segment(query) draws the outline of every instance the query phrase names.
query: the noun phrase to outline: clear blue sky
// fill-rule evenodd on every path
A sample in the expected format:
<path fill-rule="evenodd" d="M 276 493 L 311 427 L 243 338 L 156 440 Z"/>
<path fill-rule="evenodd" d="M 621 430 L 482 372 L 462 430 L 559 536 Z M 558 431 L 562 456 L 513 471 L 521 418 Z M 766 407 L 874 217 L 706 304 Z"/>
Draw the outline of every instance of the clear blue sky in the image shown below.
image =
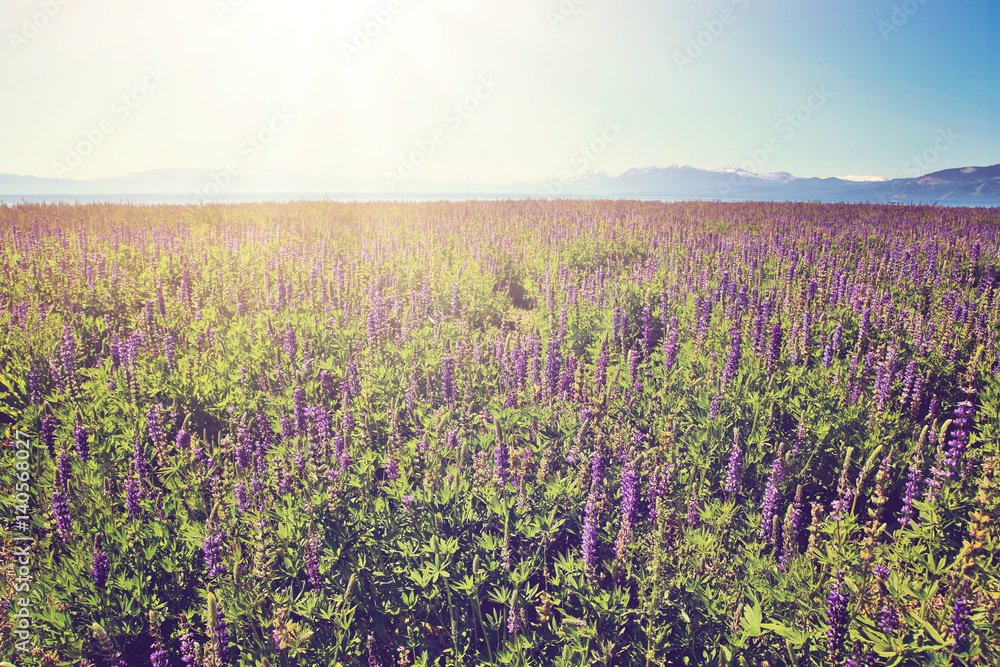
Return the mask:
<path fill-rule="evenodd" d="M 166 167 L 224 168 L 230 162 L 251 169 L 277 168 L 322 175 L 381 176 L 407 160 L 420 177 L 494 182 L 554 178 L 559 172 L 595 169 L 616 173 L 635 167 L 687 164 L 706 169 L 743 165 L 759 172 L 786 171 L 800 176 L 907 175 L 916 157 L 932 158 L 922 171 L 1000 162 L 998 33 L 1000 2 L 981 0 L 842 0 L 836 3 L 795 0 L 371 0 L 172 0 L 168 2 L 124 2 L 109 0 L 5 0 L 0 7 L 0 173 L 96 178 Z M 357 38 L 366 27 L 373 37 Z"/>

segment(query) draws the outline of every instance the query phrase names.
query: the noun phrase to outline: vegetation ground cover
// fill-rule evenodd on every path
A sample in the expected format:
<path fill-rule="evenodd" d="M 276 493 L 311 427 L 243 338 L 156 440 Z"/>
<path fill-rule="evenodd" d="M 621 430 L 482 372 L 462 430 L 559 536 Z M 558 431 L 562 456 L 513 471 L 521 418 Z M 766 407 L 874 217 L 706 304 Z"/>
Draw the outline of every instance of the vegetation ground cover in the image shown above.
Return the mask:
<path fill-rule="evenodd" d="M 987 665 L 1000 663 L 998 545 L 1000 369 L 1000 212 L 994 209 L 824 204 L 527 200 L 486 202 L 254 204 L 192 207 L 25 205 L 0 208 L 0 408 L 5 426 L 1 494 L 6 514 L 0 537 L 0 651 L 16 665 L 676 665 Z M 27 585 L 18 555 L 25 534 L 32 537 Z M 18 611 L 30 608 L 30 631 L 20 634 Z"/>

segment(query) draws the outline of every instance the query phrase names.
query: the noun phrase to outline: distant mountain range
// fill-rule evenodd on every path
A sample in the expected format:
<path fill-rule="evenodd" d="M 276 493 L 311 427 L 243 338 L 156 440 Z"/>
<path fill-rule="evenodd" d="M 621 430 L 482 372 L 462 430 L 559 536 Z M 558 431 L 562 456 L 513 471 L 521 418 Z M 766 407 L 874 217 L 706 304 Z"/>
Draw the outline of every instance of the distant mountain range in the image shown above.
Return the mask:
<path fill-rule="evenodd" d="M 45 197 L 161 195 L 188 196 L 193 203 L 224 200 L 231 195 L 370 195 L 374 197 L 420 194 L 540 196 L 656 197 L 688 199 L 739 199 L 846 202 L 934 203 L 975 206 L 1000 206 L 1000 165 L 949 169 L 914 178 L 891 179 L 869 176 L 851 176 L 840 178 L 800 178 L 784 172 L 760 174 L 731 168 L 709 171 L 686 166 L 634 168 L 616 176 L 598 171 L 586 172 L 564 180 L 514 182 L 490 185 L 471 181 L 438 181 L 411 177 L 391 189 L 384 178 L 342 178 L 306 175 L 280 170 L 264 170 L 233 175 L 201 169 L 163 169 L 92 180 L 57 179 L 0 174 L 0 195 L 9 199 L 19 196 Z"/>

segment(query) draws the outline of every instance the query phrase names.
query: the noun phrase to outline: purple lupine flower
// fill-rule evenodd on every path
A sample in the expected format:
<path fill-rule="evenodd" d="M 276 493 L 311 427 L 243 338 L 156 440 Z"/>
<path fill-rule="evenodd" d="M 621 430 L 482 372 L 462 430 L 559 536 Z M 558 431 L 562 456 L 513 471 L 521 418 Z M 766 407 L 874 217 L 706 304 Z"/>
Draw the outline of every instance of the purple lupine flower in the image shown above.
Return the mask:
<path fill-rule="evenodd" d="M 234 494 L 235 506 L 238 513 L 241 514 L 245 513 L 250 507 L 250 502 L 248 496 L 247 484 L 245 480 L 239 479 L 234 482 Z"/>
<path fill-rule="evenodd" d="M 848 612 L 849 599 L 842 591 L 844 585 L 842 579 L 839 575 L 837 581 L 831 586 L 827 600 L 828 606 L 826 612 L 828 620 L 827 638 L 830 661 L 836 663 L 838 660 L 842 645 L 846 637 L 849 617 Z"/>
<path fill-rule="evenodd" d="M 509 475 L 509 457 L 507 445 L 502 443 L 494 448 L 494 481 L 498 486 L 502 486 L 506 481 Z"/>
<path fill-rule="evenodd" d="M 56 455 L 55 448 L 55 440 L 54 436 L 56 428 L 56 419 L 50 415 L 46 415 L 42 420 L 41 429 L 43 441 L 49 454 L 50 458 L 55 459 Z"/>
<path fill-rule="evenodd" d="M 641 359 L 640 354 L 634 347 L 629 350 L 627 359 L 630 377 L 630 380 L 634 385 L 640 381 L 639 372 L 639 367 Z"/>
<path fill-rule="evenodd" d="M 972 427 L 971 422 L 975 409 L 971 401 L 965 400 L 957 404 L 952 423 L 951 438 L 946 445 L 944 462 L 948 469 L 949 479 L 956 479 L 960 476 L 964 478 L 963 466 L 965 453 L 969 443 L 969 438 Z"/>
<path fill-rule="evenodd" d="M 700 513 L 697 496 L 693 495 L 689 501 L 688 508 L 688 513 L 686 517 L 686 525 L 689 527 L 697 527 L 700 523 Z"/>
<path fill-rule="evenodd" d="M 725 394 L 731 381 L 736 378 L 741 357 L 741 352 L 742 338 L 739 323 L 735 323 L 730 330 L 730 346 L 727 358 L 722 374 L 722 379 L 721 394 Z"/>
<path fill-rule="evenodd" d="M 768 374 L 772 374 L 776 371 L 781 355 L 781 348 L 783 333 L 782 327 L 780 321 L 774 323 L 772 329 L 768 351 L 767 363 L 766 367 Z"/>
<path fill-rule="evenodd" d="M 306 417 L 306 395 L 305 390 L 301 387 L 296 387 L 293 391 L 293 397 L 295 424 L 295 435 L 303 435 L 307 432 Z"/>
<path fill-rule="evenodd" d="M 71 474 L 71 463 L 69 454 L 65 452 L 61 452 L 58 456 L 55 468 L 54 483 L 56 489 L 66 490 Z"/>
<path fill-rule="evenodd" d="M 189 626 L 185 625 L 185 629 L 180 639 L 180 646 L 181 660 L 185 667 L 196 667 L 197 659 L 194 637 Z"/>
<path fill-rule="evenodd" d="M 922 463 L 919 451 L 909 469 L 903 497 L 903 504 L 898 516 L 898 519 L 901 526 L 905 527 L 912 522 L 916 524 L 917 516 L 917 511 L 913 503 L 920 498 L 922 478 Z"/>
<path fill-rule="evenodd" d="M 582 544 L 582 548 L 585 571 L 589 578 L 596 576 L 595 570 L 597 555 L 596 551 L 597 543 L 597 501 L 603 481 L 603 462 L 599 451 L 595 451 L 592 458 L 591 475 L 591 486 L 585 510 Z"/>
<path fill-rule="evenodd" d="M 507 630 L 509 634 L 517 634 L 522 630 L 521 615 L 520 609 L 516 602 L 517 598 L 516 593 L 512 599 L 508 616 Z"/>
<path fill-rule="evenodd" d="M 102 549 L 102 536 L 99 534 L 95 536 L 94 545 L 94 551 L 92 555 L 92 579 L 96 587 L 102 589 L 106 587 L 109 571 L 109 559 L 108 554 Z"/>
<path fill-rule="evenodd" d="M 296 360 L 298 349 L 296 333 L 293 327 L 289 325 L 285 329 L 283 333 L 283 350 L 290 362 L 294 364 Z"/>
<path fill-rule="evenodd" d="M 563 400 L 569 400 L 575 377 L 578 361 L 576 357 L 571 354 L 566 357 L 559 385 L 559 393 L 563 398 Z"/>
<path fill-rule="evenodd" d="M 144 481 L 149 475 L 151 470 L 146 453 L 145 445 L 141 438 L 136 437 L 134 442 L 133 455 L 133 465 L 140 481 Z"/>
<path fill-rule="evenodd" d="M 75 448 L 81 460 L 87 463 L 90 459 L 89 440 L 89 433 L 85 426 L 79 423 L 74 425 L 73 433 Z"/>
<path fill-rule="evenodd" d="M 140 503 L 143 493 L 140 489 L 140 481 L 130 477 L 124 481 L 125 491 L 125 500 L 128 516 L 130 520 L 137 520 L 141 518 L 141 507 Z"/>
<path fill-rule="evenodd" d="M 164 356 L 167 363 L 167 368 L 172 371 L 177 369 L 175 348 L 176 340 L 173 336 L 168 334 L 164 336 L 163 341 Z"/>
<path fill-rule="evenodd" d="M 630 458 L 622 468 L 620 486 L 621 525 L 615 548 L 616 557 L 623 558 L 631 541 L 633 520 L 635 510 L 637 474 L 634 459 Z"/>
<path fill-rule="evenodd" d="M 738 430 L 734 428 L 734 438 L 727 467 L 726 480 L 724 490 L 727 496 L 731 497 L 739 493 L 741 482 L 743 466 L 743 455 Z"/>
<path fill-rule="evenodd" d="M 561 368 L 562 364 L 561 339 L 559 334 L 550 335 L 547 345 L 547 353 L 545 369 L 546 377 L 546 388 L 550 396 L 554 396 L 558 393 Z"/>
<path fill-rule="evenodd" d="M 213 642 L 216 661 L 218 665 L 225 665 L 229 663 L 231 658 L 231 651 L 229 647 L 230 639 L 228 628 L 228 624 L 224 613 L 221 608 L 217 608 L 217 619 L 215 628 L 213 630 Z"/>
<path fill-rule="evenodd" d="M 176 447 L 179 452 L 186 452 L 190 449 L 191 437 L 190 433 L 189 433 L 182 428 L 177 434 L 175 440 Z"/>
<path fill-rule="evenodd" d="M 796 430 L 796 435 L 791 452 L 793 456 L 800 454 L 805 444 L 806 432 L 806 411 L 801 411 Z"/>
<path fill-rule="evenodd" d="M 171 664 L 170 655 L 162 645 L 158 642 L 154 645 L 155 649 L 150 656 L 152 667 L 170 667 Z"/>
<path fill-rule="evenodd" d="M 226 536 L 225 531 L 220 528 L 216 527 L 210 529 L 203 541 L 203 552 L 204 560 L 207 570 L 206 577 L 211 579 L 226 573 L 226 567 L 223 561 L 222 547 Z"/>
<path fill-rule="evenodd" d="M 777 507 L 780 485 L 784 478 L 785 472 L 780 449 L 772 463 L 768 481 L 762 503 L 762 515 L 760 527 L 760 537 L 773 544 L 779 536 L 774 535 L 774 519 L 777 515 Z"/>
<path fill-rule="evenodd" d="M 319 561 L 322 556 L 324 547 L 322 539 L 317 535 L 309 539 L 306 544 L 305 565 L 308 580 L 314 588 L 319 588 L 323 585 L 320 578 Z"/>
<path fill-rule="evenodd" d="M 905 406 L 908 402 L 917 376 L 916 372 L 917 368 L 917 361 L 914 359 L 908 363 L 903 375 L 903 385 L 900 400 L 900 405 Z"/>
<path fill-rule="evenodd" d="M 717 416 L 718 416 L 718 412 L 722 405 L 723 397 L 721 394 L 715 394 L 711 400 L 708 416 L 709 422 L 714 421 Z"/>
<path fill-rule="evenodd" d="M 651 310 L 651 306 L 647 303 L 643 309 L 641 315 L 642 345 L 643 359 L 648 360 L 651 356 L 653 345 L 654 331 L 652 314 Z"/>
<path fill-rule="evenodd" d="M 876 625 L 884 634 L 891 635 L 898 631 L 902 626 L 899 617 L 899 613 L 894 607 L 887 605 L 883 605 L 876 616 Z"/>
<path fill-rule="evenodd" d="M 951 617 L 951 624 L 949 628 L 949 632 L 955 639 L 956 643 L 964 643 L 967 639 L 973 628 L 972 622 L 970 618 L 973 606 L 971 602 L 963 596 L 957 596 L 954 602 Z"/>
<path fill-rule="evenodd" d="M 42 399 L 42 372 L 37 363 L 33 359 L 30 364 L 28 379 L 29 402 L 33 405 L 37 405 L 41 403 Z"/>
<path fill-rule="evenodd" d="M 883 363 L 879 365 L 878 371 L 875 382 L 875 399 L 876 409 L 879 414 L 884 412 L 888 404 L 896 371 L 896 350 L 894 346 L 890 345 L 887 351 Z"/>
<path fill-rule="evenodd" d="M 295 438 L 295 421 L 293 418 L 285 416 L 280 419 L 282 439 L 286 441 Z"/>
<path fill-rule="evenodd" d="M 859 642 L 856 642 L 851 656 L 844 663 L 844 667 L 875 667 L 879 664 L 877 656 L 869 649 L 863 648 Z"/>
<path fill-rule="evenodd" d="M 58 490 L 53 492 L 52 499 L 52 506 L 53 512 L 56 522 L 58 532 L 63 542 L 68 542 L 72 534 L 72 521 L 66 495 L 62 491 Z"/>
<path fill-rule="evenodd" d="M 799 485 L 793 502 L 787 509 L 783 525 L 783 532 L 781 548 L 781 554 L 779 560 L 779 567 L 783 572 L 787 572 L 789 563 L 797 553 L 798 537 L 801 526 L 802 514 L 802 498 L 803 486 Z"/>
<path fill-rule="evenodd" d="M 930 419 L 934 419 L 939 416 L 940 406 L 940 399 L 937 394 L 933 394 L 930 403 L 928 410 L 928 416 Z"/>
<path fill-rule="evenodd" d="M 441 382 L 441 388 L 443 399 L 450 405 L 457 403 L 458 395 L 455 383 L 455 363 L 453 358 L 449 356 L 445 356 L 442 361 Z"/>

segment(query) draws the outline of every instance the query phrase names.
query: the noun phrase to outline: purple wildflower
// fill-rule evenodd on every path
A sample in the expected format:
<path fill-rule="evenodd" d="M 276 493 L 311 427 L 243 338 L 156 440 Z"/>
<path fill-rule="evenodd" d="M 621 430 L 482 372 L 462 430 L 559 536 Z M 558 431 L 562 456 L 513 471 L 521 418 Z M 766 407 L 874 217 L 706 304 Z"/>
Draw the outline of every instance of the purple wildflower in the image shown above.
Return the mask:
<path fill-rule="evenodd" d="M 138 480 L 130 477 L 124 481 L 126 500 L 126 507 L 129 519 L 136 520 L 141 517 L 141 508 L 140 503 L 143 493 L 140 489 L 140 484 Z"/>
<path fill-rule="evenodd" d="M 319 562 L 323 552 L 323 540 L 318 536 L 314 536 L 307 541 L 306 546 L 305 562 L 307 577 L 314 588 L 318 588 L 322 586 L 320 577 Z"/>
<path fill-rule="evenodd" d="M 739 493 L 741 483 L 743 464 L 743 454 L 740 442 L 738 430 L 734 429 L 734 439 L 729 458 L 727 469 L 726 480 L 724 490 L 727 495 L 731 497 Z"/>
<path fill-rule="evenodd" d="M 494 481 L 498 486 L 502 486 L 506 481 L 508 477 L 509 459 L 508 449 L 506 445 L 502 443 L 494 448 Z"/>
<path fill-rule="evenodd" d="M 725 394 L 731 381 L 736 378 L 737 373 L 741 357 L 742 338 L 739 324 L 737 323 L 732 326 L 730 333 L 730 346 L 727 358 L 722 374 L 722 380 L 721 393 Z"/>
<path fill-rule="evenodd" d="M 55 446 L 55 436 L 56 422 L 55 418 L 50 415 L 46 415 L 42 420 L 41 430 L 42 434 L 42 438 L 50 457 L 54 459 L 56 457 Z"/>
<path fill-rule="evenodd" d="M 635 469 L 634 459 L 629 459 L 624 465 L 621 473 L 620 490 L 621 512 L 621 524 L 615 548 L 616 557 L 623 558 L 631 540 L 632 534 L 633 519 L 635 510 L 637 473 Z"/>
<path fill-rule="evenodd" d="M 508 617 L 507 629 L 509 634 L 517 634 L 522 630 L 521 615 L 519 606 L 517 604 L 517 598 L 516 593 L 512 599 Z"/>
<path fill-rule="evenodd" d="M 773 324 L 770 341 L 768 349 L 767 365 L 766 366 L 768 374 L 772 374 L 776 371 L 781 355 L 781 348 L 783 333 L 782 327 L 780 321 Z"/>
<path fill-rule="evenodd" d="M 222 547 L 224 542 L 225 532 L 219 528 L 211 528 L 203 541 L 203 552 L 204 560 L 207 570 L 207 576 L 210 580 L 226 572 L 226 567 L 223 561 Z"/>
<path fill-rule="evenodd" d="M 778 536 L 773 534 L 774 519 L 777 515 L 777 507 L 780 485 L 784 478 L 785 472 L 780 450 L 772 463 L 769 477 L 762 503 L 762 515 L 760 527 L 760 537 L 773 544 Z"/>
<path fill-rule="evenodd" d="M 969 437 L 972 426 L 971 422 L 975 409 L 970 401 L 966 400 L 959 403 L 955 410 L 955 416 L 952 422 L 951 438 L 946 445 L 944 462 L 949 470 L 949 478 L 957 479 L 960 475 L 964 477 L 963 465 L 965 453 L 969 443 Z"/>
<path fill-rule="evenodd" d="M 917 515 L 917 511 L 913 503 L 920 498 L 922 478 L 921 473 L 922 462 L 918 452 L 909 469 L 903 497 L 903 505 L 899 513 L 898 518 L 901 526 L 905 527 L 912 522 L 916 523 Z"/>
<path fill-rule="evenodd" d="M 216 661 L 220 665 L 225 665 L 229 663 L 231 658 L 231 651 L 229 647 L 230 639 L 227 622 L 223 610 L 217 607 L 217 619 L 215 628 L 213 630 L 213 642 Z"/>
<path fill-rule="evenodd" d="M 56 490 L 52 496 L 52 507 L 56 522 L 58 532 L 63 542 L 68 542 L 72 534 L 72 521 L 66 495 L 62 491 Z"/>
<path fill-rule="evenodd" d="M 58 455 L 55 470 L 54 486 L 58 489 L 66 490 L 71 474 L 71 465 L 70 454 L 63 452 Z"/>
<path fill-rule="evenodd" d="M 89 440 L 89 433 L 85 426 L 78 423 L 74 426 L 73 433 L 75 448 L 81 460 L 85 462 L 90 461 Z"/>
<path fill-rule="evenodd" d="M 892 635 L 901 628 L 901 624 L 898 611 L 893 606 L 884 605 L 879 611 L 876 616 L 876 625 L 882 632 L 888 635 Z"/>
<path fill-rule="evenodd" d="M 158 642 L 154 645 L 155 649 L 150 656 L 151 663 L 153 667 L 170 667 L 171 662 L 170 659 L 170 655 L 162 645 Z"/>
<path fill-rule="evenodd" d="M 843 641 L 846 637 L 849 617 L 848 612 L 849 599 L 842 591 L 844 586 L 842 578 L 838 577 L 837 581 L 832 585 L 827 599 L 828 605 L 826 612 L 828 623 L 827 635 L 829 655 L 831 662 L 837 663 Z"/>
<path fill-rule="evenodd" d="M 592 460 L 591 486 L 585 510 L 582 548 L 585 570 L 589 579 L 595 577 L 597 537 L 597 501 L 603 481 L 603 461 L 600 455 L 599 451 L 595 451 Z"/>
<path fill-rule="evenodd" d="M 957 596 L 954 602 L 951 617 L 951 625 L 949 629 L 950 634 L 954 637 L 957 643 L 964 643 L 968 638 L 969 634 L 973 628 L 971 618 L 970 618 L 973 606 L 969 600 L 962 596 Z"/>
<path fill-rule="evenodd" d="M 94 551 L 92 555 L 92 579 L 95 585 L 101 589 L 105 588 L 109 572 L 109 558 L 107 553 L 102 549 L 102 539 L 100 534 L 95 536 L 94 547 Z"/>
<path fill-rule="evenodd" d="M 700 513 L 697 496 L 692 496 L 688 505 L 688 513 L 686 519 L 686 525 L 689 527 L 695 527 L 699 525 L 700 521 Z"/>

